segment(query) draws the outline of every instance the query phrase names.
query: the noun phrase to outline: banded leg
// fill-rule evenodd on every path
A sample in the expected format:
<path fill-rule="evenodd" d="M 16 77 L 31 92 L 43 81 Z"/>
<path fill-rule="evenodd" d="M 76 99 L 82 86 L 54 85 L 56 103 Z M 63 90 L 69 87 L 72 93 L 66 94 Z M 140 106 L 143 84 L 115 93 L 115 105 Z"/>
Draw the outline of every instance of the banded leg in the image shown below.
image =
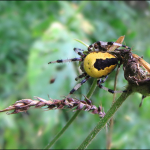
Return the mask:
<path fill-rule="evenodd" d="M 98 87 L 104 89 L 104 90 L 109 92 L 113 94 L 114 93 L 119 93 L 128 92 L 126 90 L 122 91 L 115 91 L 107 88 L 102 85 L 101 86 L 101 82 L 99 78 L 97 81 L 97 83 Z"/>
<path fill-rule="evenodd" d="M 94 43 L 90 45 L 89 44 L 88 51 L 94 51 L 92 50 L 97 51 L 107 51 L 108 46 L 110 46 L 114 45 L 119 47 L 123 47 L 129 49 L 130 51 L 131 48 L 125 45 L 119 44 L 121 43 L 111 42 L 107 42 L 99 41 Z"/>
<path fill-rule="evenodd" d="M 81 85 L 85 83 L 89 78 L 92 78 L 90 76 L 86 76 L 86 78 L 84 79 L 79 83 L 71 90 L 69 94 L 72 94 L 81 87 Z"/>
<path fill-rule="evenodd" d="M 82 74 L 76 77 L 75 80 L 77 81 L 81 78 L 85 77 L 87 74 L 88 73 L 82 73 Z"/>
<path fill-rule="evenodd" d="M 79 55 L 82 57 L 86 56 L 84 55 L 86 54 L 84 54 L 80 51 L 84 51 L 84 50 L 77 48 L 72 49 Z"/>
<path fill-rule="evenodd" d="M 113 45 L 126 48 L 130 50 L 131 48 L 125 45 L 119 43 L 113 42 L 107 42 L 107 44 L 111 46 L 112 45 Z"/>
<path fill-rule="evenodd" d="M 99 81 L 99 85 L 101 83 L 103 83 L 107 80 L 108 76 L 108 74 L 102 81 L 100 77 Z"/>
<path fill-rule="evenodd" d="M 56 63 L 60 63 L 67 62 L 78 61 L 82 61 L 82 58 L 71 58 L 73 59 L 69 59 L 61 60 L 63 59 L 60 60 L 52 61 L 47 64 Z"/>
<path fill-rule="evenodd" d="M 146 96 L 142 95 L 142 99 L 140 105 L 139 103 L 139 107 L 141 107 L 144 99 Z"/>

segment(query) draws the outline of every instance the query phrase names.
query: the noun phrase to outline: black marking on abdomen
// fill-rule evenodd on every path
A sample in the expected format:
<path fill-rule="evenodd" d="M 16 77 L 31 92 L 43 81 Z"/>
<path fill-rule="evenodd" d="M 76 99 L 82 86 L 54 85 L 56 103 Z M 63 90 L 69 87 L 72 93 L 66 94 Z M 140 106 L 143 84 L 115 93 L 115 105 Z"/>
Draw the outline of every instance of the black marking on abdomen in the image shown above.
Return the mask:
<path fill-rule="evenodd" d="M 96 59 L 96 63 L 95 61 L 94 66 L 99 72 L 99 70 L 103 70 L 107 67 L 110 67 L 112 65 L 117 65 L 118 63 L 118 62 L 117 58 L 107 58 L 105 59 Z"/>

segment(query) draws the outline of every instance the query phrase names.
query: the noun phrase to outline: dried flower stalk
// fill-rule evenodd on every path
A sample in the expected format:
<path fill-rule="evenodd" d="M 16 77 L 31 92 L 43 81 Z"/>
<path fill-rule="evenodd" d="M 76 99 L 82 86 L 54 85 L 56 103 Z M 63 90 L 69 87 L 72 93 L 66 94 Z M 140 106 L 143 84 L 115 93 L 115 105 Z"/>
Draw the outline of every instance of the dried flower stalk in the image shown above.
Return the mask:
<path fill-rule="evenodd" d="M 12 112 L 7 114 L 14 114 L 22 112 L 26 112 L 31 106 L 34 106 L 36 108 L 43 108 L 43 106 L 45 110 L 62 109 L 73 109 L 73 111 L 80 110 L 89 111 L 94 114 L 98 114 L 100 118 L 104 117 L 105 113 L 102 109 L 102 107 L 101 106 L 97 107 L 94 105 L 92 105 L 92 102 L 86 97 L 85 96 L 85 101 L 77 100 L 79 99 L 66 97 L 64 99 L 60 100 L 54 99 L 56 100 L 50 99 L 52 100 L 46 100 L 42 98 L 38 97 L 36 97 L 34 98 L 38 100 L 26 99 L 24 99 L 17 101 L 12 105 L 6 108 L 7 109 L 0 110 L 0 112 L 7 112 L 11 110 L 15 110 Z"/>

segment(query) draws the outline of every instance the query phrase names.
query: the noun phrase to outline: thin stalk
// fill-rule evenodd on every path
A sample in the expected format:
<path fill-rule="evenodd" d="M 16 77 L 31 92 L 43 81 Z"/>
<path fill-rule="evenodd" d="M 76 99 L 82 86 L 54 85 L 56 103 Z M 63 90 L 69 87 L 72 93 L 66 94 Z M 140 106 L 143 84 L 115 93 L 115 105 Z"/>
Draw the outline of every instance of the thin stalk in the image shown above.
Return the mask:
<path fill-rule="evenodd" d="M 79 149 L 85 149 L 90 143 L 102 128 L 106 125 L 109 120 L 118 109 L 126 99 L 132 92 L 131 90 L 128 90 L 129 88 L 128 86 L 127 90 L 129 92 L 123 93 L 122 94 L 113 104 L 109 110 L 104 117 L 104 118 L 101 119 L 100 122 L 99 121 L 97 125 L 92 131 L 83 142 L 78 148 Z"/>
<path fill-rule="evenodd" d="M 106 133 L 106 138 L 107 140 L 106 145 L 106 149 L 111 149 L 112 136 L 113 130 L 113 123 L 114 125 L 113 116 L 110 120 L 110 124 L 109 129 Z M 120 70 L 120 66 L 118 66 L 117 69 L 114 83 L 114 92 L 116 90 L 117 78 Z M 112 103 L 116 102 L 115 101 L 116 93 L 114 93 L 113 96 L 113 102 Z"/>
<path fill-rule="evenodd" d="M 54 138 L 54 139 L 50 141 L 50 143 L 44 148 L 46 149 L 50 149 L 50 148 L 60 137 L 71 124 L 75 119 L 81 111 L 82 110 L 78 110 L 73 116 L 62 129 Z M 97 79 L 94 79 L 94 80 L 91 87 L 90 88 L 90 89 L 86 97 L 90 99 L 90 98 L 95 90 L 97 85 Z"/>

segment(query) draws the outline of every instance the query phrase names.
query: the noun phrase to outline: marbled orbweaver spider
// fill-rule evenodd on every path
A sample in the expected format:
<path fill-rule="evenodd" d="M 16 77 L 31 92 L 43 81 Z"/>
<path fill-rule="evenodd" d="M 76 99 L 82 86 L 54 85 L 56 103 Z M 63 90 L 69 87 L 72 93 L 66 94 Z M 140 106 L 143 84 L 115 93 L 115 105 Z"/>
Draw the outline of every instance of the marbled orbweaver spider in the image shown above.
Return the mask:
<path fill-rule="evenodd" d="M 80 69 L 81 69 L 83 73 L 74 79 L 76 80 L 76 81 L 81 78 L 86 77 L 72 89 L 69 94 L 73 94 L 76 90 L 80 88 L 82 84 L 84 84 L 89 78 L 94 77 L 92 78 L 97 78 L 97 83 L 98 87 L 103 89 L 111 93 L 121 93 L 126 91 L 114 91 L 103 86 L 102 83 L 104 83 L 106 80 L 109 74 L 115 69 L 118 64 L 119 66 L 119 60 L 117 56 L 113 53 L 113 54 L 107 50 L 112 46 L 123 47 L 129 50 L 132 49 L 127 46 L 119 43 L 113 42 L 107 42 L 99 41 L 89 45 L 87 51 L 77 48 L 74 48 L 74 51 L 80 56 L 79 58 L 75 58 L 62 60 L 62 59 L 54 61 L 49 62 L 48 64 L 55 63 L 71 62 L 75 61 L 79 61 L 80 63 Z M 105 79 L 102 79 L 103 78 Z"/>

